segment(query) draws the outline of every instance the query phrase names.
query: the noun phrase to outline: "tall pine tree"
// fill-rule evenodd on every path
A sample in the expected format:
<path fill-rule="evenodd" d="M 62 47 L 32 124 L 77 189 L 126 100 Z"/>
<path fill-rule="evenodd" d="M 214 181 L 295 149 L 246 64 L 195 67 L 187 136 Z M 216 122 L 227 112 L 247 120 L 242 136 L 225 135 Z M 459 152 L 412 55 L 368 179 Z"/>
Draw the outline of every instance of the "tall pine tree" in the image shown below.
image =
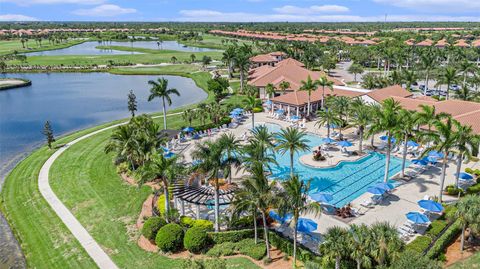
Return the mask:
<path fill-rule="evenodd" d="M 52 143 L 55 142 L 55 138 L 54 137 L 52 128 L 48 120 L 45 123 L 44 128 L 42 133 L 45 135 L 47 142 L 49 148 L 51 149 L 52 147 Z"/>
<path fill-rule="evenodd" d="M 136 96 L 133 91 L 134 90 L 130 90 L 129 94 L 128 95 L 128 109 L 133 117 L 135 117 L 135 113 L 137 110 L 137 105 Z"/>

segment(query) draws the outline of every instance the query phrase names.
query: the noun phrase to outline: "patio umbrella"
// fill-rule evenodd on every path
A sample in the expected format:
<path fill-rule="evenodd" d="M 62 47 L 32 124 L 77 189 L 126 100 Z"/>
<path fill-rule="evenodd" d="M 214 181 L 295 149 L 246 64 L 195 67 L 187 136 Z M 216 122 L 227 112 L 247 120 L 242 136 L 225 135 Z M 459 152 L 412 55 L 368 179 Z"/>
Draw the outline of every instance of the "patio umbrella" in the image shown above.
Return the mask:
<path fill-rule="evenodd" d="M 241 113 L 245 110 L 242 108 L 236 108 L 232 111 L 234 111 L 238 113 Z"/>
<path fill-rule="evenodd" d="M 322 138 L 321 141 L 322 143 L 331 144 L 329 143 L 333 143 L 336 141 L 333 139 L 328 137 L 326 138 Z"/>
<path fill-rule="evenodd" d="M 333 195 L 328 193 L 325 193 L 320 192 L 312 194 L 309 195 L 312 200 L 323 203 L 327 203 L 333 200 Z"/>
<path fill-rule="evenodd" d="M 326 127 L 330 127 L 330 128 L 334 129 L 338 128 L 338 125 L 334 124 L 329 124 L 331 125 L 326 125 Z"/>
<path fill-rule="evenodd" d="M 387 191 L 392 190 L 396 187 L 393 184 L 389 183 L 381 182 L 383 183 L 379 183 L 374 186 L 375 187 L 383 189 L 385 189 Z"/>
<path fill-rule="evenodd" d="M 429 157 L 442 158 L 444 157 L 444 154 L 440 152 L 433 150 L 434 151 L 430 151 L 428 154 Z"/>
<path fill-rule="evenodd" d="M 407 219 L 411 221 L 416 224 L 422 224 L 429 223 L 430 221 L 427 216 L 419 212 L 410 212 L 406 214 Z"/>
<path fill-rule="evenodd" d="M 374 186 L 372 186 L 368 188 L 367 191 L 368 192 L 375 195 L 381 195 L 385 193 L 386 191 L 385 189 Z"/>
<path fill-rule="evenodd" d="M 426 161 L 427 161 L 433 164 L 436 164 L 438 162 L 437 157 L 429 156 L 426 157 L 422 159 Z"/>
<path fill-rule="evenodd" d="M 412 163 L 417 165 L 426 166 L 428 163 L 428 161 L 423 159 L 416 159 L 412 160 Z"/>
<path fill-rule="evenodd" d="M 270 100 L 268 100 L 264 103 L 267 105 L 271 105 L 272 103 L 272 101 Z"/>
<path fill-rule="evenodd" d="M 283 114 L 285 111 L 282 109 L 278 109 L 276 112 L 276 113 L 281 114 Z"/>
<path fill-rule="evenodd" d="M 342 147 L 348 147 L 352 146 L 352 143 L 348 141 L 340 141 L 336 143 L 338 144 L 337 145 L 341 146 Z"/>
<path fill-rule="evenodd" d="M 168 159 L 168 158 L 172 158 L 172 157 L 176 155 L 173 153 L 173 152 L 169 151 L 164 153 L 164 157 Z"/>
<path fill-rule="evenodd" d="M 441 212 L 445 209 L 444 208 L 440 203 L 430 200 L 421 200 L 417 202 L 420 207 L 428 211 L 435 212 Z"/>
<path fill-rule="evenodd" d="M 410 147 L 417 147 L 420 145 L 414 141 L 411 140 L 407 142 L 407 146 Z"/>
<path fill-rule="evenodd" d="M 290 220 L 294 216 L 290 213 L 289 213 L 284 216 L 283 217 L 274 210 L 270 210 L 269 213 L 270 218 L 271 218 L 278 222 L 283 223 Z"/>
<path fill-rule="evenodd" d="M 194 130 L 194 128 L 192 127 L 187 127 L 183 129 L 183 132 L 187 132 L 187 133 L 195 131 Z"/>
<path fill-rule="evenodd" d="M 385 141 L 389 140 L 388 139 L 388 136 L 384 135 L 382 136 L 380 136 L 380 140 Z M 391 143 L 395 143 L 396 141 L 396 139 L 392 137 L 391 138 Z"/>
<path fill-rule="evenodd" d="M 463 172 L 462 172 L 461 173 L 460 172 L 458 176 L 460 179 L 467 180 L 472 180 L 474 178 L 471 174 Z"/>
<path fill-rule="evenodd" d="M 297 226 L 297 230 L 300 232 L 306 233 L 310 233 L 317 229 L 318 226 L 317 223 L 310 219 L 303 218 L 299 218 L 298 221 Z"/>

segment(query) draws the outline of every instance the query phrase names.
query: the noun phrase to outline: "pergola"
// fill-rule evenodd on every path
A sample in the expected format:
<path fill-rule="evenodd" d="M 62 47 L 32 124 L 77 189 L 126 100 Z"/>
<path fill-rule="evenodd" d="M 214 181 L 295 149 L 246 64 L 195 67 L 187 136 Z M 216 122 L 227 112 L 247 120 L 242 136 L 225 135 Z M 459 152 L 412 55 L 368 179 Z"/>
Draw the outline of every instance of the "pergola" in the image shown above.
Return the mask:
<path fill-rule="evenodd" d="M 185 185 L 181 183 L 173 184 L 173 189 L 172 189 L 174 197 L 180 201 L 180 207 L 181 215 L 185 215 L 185 211 L 184 202 L 196 205 L 196 211 L 197 219 L 200 219 L 200 206 L 213 206 L 215 202 L 215 191 L 212 187 L 204 186 L 199 186 Z M 219 190 L 219 205 L 229 205 L 232 201 L 234 197 L 234 192 L 239 188 L 235 185 L 230 184 L 225 188 Z"/>

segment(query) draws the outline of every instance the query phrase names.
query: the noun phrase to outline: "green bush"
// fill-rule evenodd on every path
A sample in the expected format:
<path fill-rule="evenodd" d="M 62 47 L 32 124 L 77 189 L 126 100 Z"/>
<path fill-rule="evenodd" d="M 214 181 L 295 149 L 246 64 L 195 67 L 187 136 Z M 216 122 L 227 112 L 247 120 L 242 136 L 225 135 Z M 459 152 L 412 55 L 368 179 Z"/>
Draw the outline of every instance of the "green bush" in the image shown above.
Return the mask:
<path fill-rule="evenodd" d="M 253 113 L 258 113 L 263 112 L 263 108 L 261 107 L 254 107 L 252 110 Z"/>
<path fill-rule="evenodd" d="M 207 231 L 212 231 L 213 229 L 213 225 L 214 225 L 212 221 L 199 219 L 200 220 L 196 220 L 187 216 L 183 216 L 181 217 L 180 218 L 180 225 L 186 228 L 197 227 L 199 227 L 204 229 Z"/>
<path fill-rule="evenodd" d="M 193 218 L 186 216 L 181 216 L 180 219 L 179 224 L 184 227 L 186 228 L 190 228 L 192 227 L 195 220 Z"/>
<path fill-rule="evenodd" d="M 241 217 L 232 221 L 229 225 L 230 225 L 230 228 L 237 229 L 241 229 L 252 228 L 253 226 L 253 216 L 250 215 L 250 216 Z"/>
<path fill-rule="evenodd" d="M 228 256 L 235 255 L 236 251 L 236 243 L 232 242 L 223 242 L 225 243 L 217 244 L 214 246 L 206 253 L 208 257 L 209 256 L 213 257 Z"/>
<path fill-rule="evenodd" d="M 454 185 L 448 185 L 445 189 L 445 190 L 447 194 L 453 196 L 457 196 L 460 192 L 460 194 L 462 197 L 464 193 L 463 189 L 459 188 Z"/>
<path fill-rule="evenodd" d="M 474 170 L 470 168 L 466 168 L 465 171 L 467 173 L 474 175 L 478 177 L 480 176 L 480 169 L 476 169 Z"/>
<path fill-rule="evenodd" d="M 421 253 L 427 249 L 430 244 L 431 244 L 432 240 L 429 236 L 418 236 L 411 242 L 406 246 L 406 249 L 409 250 L 419 253 Z"/>
<path fill-rule="evenodd" d="M 128 163 L 124 162 L 123 162 L 119 164 L 116 169 L 117 174 L 121 174 L 128 173 L 129 171 L 129 167 Z"/>
<path fill-rule="evenodd" d="M 294 255 L 293 254 L 293 242 L 289 240 L 282 237 L 276 233 L 270 230 L 269 235 L 269 240 L 270 244 L 290 256 Z M 301 246 L 297 245 L 297 257 L 300 261 L 305 262 L 314 260 L 316 256 L 314 253 L 307 249 Z"/>
<path fill-rule="evenodd" d="M 159 217 L 149 217 L 145 222 L 142 228 L 142 235 L 146 238 L 150 240 L 154 240 L 157 234 L 158 230 L 166 224 L 165 220 Z"/>
<path fill-rule="evenodd" d="M 182 228 L 179 224 L 171 223 L 162 227 L 158 232 L 155 241 L 160 250 L 164 252 L 172 252 L 180 250 L 182 248 L 183 240 L 184 233 Z"/>
<path fill-rule="evenodd" d="M 254 230 L 252 229 L 247 229 L 243 230 L 238 230 L 222 232 L 212 232 L 208 233 L 210 237 L 215 244 L 220 244 L 226 242 L 238 242 L 244 239 L 249 238 L 253 238 L 254 236 Z M 261 235 L 262 234 L 259 229 L 259 235 Z"/>
<path fill-rule="evenodd" d="M 432 222 L 426 233 L 426 235 L 430 236 L 434 240 L 447 225 L 447 222 L 444 220 L 436 220 Z"/>
<path fill-rule="evenodd" d="M 256 245 L 255 240 L 251 238 L 247 239 L 245 239 L 237 243 L 236 244 L 236 248 L 238 252 L 244 255 L 246 255 L 256 260 L 261 260 L 266 254 L 266 247 L 263 241 L 259 241 Z"/>
<path fill-rule="evenodd" d="M 200 227 L 192 227 L 187 230 L 184 237 L 183 241 L 184 247 L 188 250 L 193 253 L 199 253 L 206 248 L 209 243 L 209 239 L 205 229 Z"/>
<path fill-rule="evenodd" d="M 438 239 L 429 251 L 428 251 L 426 256 L 432 259 L 436 258 L 443 253 L 445 249 L 456 237 L 461 231 L 461 228 L 460 221 L 455 221 Z"/>
<path fill-rule="evenodd" d="M 165 198 L 163 194 L 159 196 L 157 202 L 157 208 L 159 212 L 163 215 L 165 214 Z"/>
<path fill-rule="evenodd" d="M 467 188 L 466 192 L 468 193 L 466 194 L 475 194 L 480 192 L 480 183 L 478 183 L 476 184 L 471 186 Z"/>

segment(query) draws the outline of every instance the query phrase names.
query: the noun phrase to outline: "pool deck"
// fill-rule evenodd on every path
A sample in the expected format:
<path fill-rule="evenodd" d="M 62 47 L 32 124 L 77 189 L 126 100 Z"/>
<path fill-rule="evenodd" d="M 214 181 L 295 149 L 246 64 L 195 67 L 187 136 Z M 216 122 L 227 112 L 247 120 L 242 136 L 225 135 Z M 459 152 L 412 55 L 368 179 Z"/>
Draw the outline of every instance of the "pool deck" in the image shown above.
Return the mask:
<path fill-rule="evenodd" d="M 436 166 L 432 166 L 427 170 L 407 182 L 403 181 L 397 181 L 402 184 L 396 188 L 391 195 L 382 202 L 372 208 L 366 209 L 359 204 L 373 195 L 367 193 L 363 194 L 351 202 L 352 206 L 366 213 L 358 217 L 346 220 L 342 220 L 332 216 L 324 214 L 318 216 L 308 215 L 302 216 L 315 220 L 318 224 L 318 228 L 315 232 L 323 234 L 330 228 L 336 226 L 347 227 L 351 224 L 372 224 L 379 221 L 385 221 L 397 227 L 401 226 L 406 220 L 405 214 L 411 211 L 420 211 L 416 201 L 422 200 L 426 194 L 431 197 L 438 196 L 439 192 L 441 169 L 441 163 Z M 354 160 L 362 157 L 345 157 L 338 149 L 335 151 L 327 151 L 331 155 L 326 162 L 326 166 L 334 165 L 343 160 Z M 265 122 L 278 124 L 282 127 L 286 127 L 290 124 L 284 121 L 268 118 L 266 113 L 259 113 L 254 115 L 256 124 Z M 445 186 L 455 183 L 454 173 L 456 172 L 456 162 L 449 161 L 446 174 Z M 343 131 L 344 137 L 354 144 L 348 150 L 358 150 L 358 144 L 354 127 Z M 228 131 L 239 137 L 243 135 L 251 125 L 251 117 L 236 128 Z M 327 132 L 326 128 L 319 128 L 314 126 L 314 122 L 306 122 L 306 131 L 325 137 Z M 462 170 L 468 167 L 475 169 L 480 169 L 480 162 L 471 162 L 462 164 Z M 184 152 L 185 161 L 191 161 L 190 153 L 193 148 L 191 144 Z M 457 199 L 455 197 L 444 195 L 443 200 L 448 203 Z M 234 176 L 238 181 L 246 172 L 237 172 Z M 370 146 L 370 139 L 363 142 L 364 147 Z M 375 138 L 374 145 L 379 146 L 382 142 Z M 219 136 L 217 135 L 199 140 L 213 139 Z M 307 159 L 311 159 L 311 154 L 307 154 Z M 397 158 L 402 156 L 395 155 Z"/>

